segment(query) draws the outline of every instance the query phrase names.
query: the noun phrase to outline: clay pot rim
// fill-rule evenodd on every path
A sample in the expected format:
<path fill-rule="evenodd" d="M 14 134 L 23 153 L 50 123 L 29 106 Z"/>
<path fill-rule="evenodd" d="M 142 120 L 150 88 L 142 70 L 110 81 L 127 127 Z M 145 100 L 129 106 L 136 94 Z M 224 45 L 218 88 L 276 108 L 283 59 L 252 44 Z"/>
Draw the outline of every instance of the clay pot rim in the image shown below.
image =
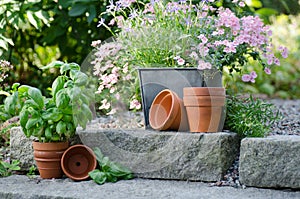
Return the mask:
<path fill-rule="evenodd" d="M 41 150 L 41 146 L 43 150 L 44 147 L 45 149 L 45 145 L 48 149 L 55 150 L 64 150 L 69 147 L 69 143 L 68 141 L 62 142 L 45 142 L 33 141 L 32 144 L 33 148 L 36 149 Z"/>
<path fill-rule="evenodd" d="M 225 96 L 226 92 L 225 88 L 223 87 L 185 87 L 184 89 L 183 87 L 183 92 L 184 96 L 208 96 L 206 95 L 213 96 Z"/>
<path fill-rule="evenodd" d="M 180 110 L 180 100 L 177 94 L 171 90 L 169 89 L 165 89 L 158 93 L 154 99 L 150 108 L 149 115 L 149 122 L 151 127 L 156 130 L 168 129 L 176 118 L 176 116 Z M 171 97 L 171 101 L 172 105 L 171 106 L 170 111 L 167 116 L 167 117 L 163 123 L 159 126 L 155 126 L 153 123 L 155 113 L 152 113 L 152 111 L 151 107 L 155 104 L 162 104 L 159 102 L 163 102 L 164 99 L 169 98 L 167 97 Z"/>
<path fill-rule="evenodd" d="M 77 181 L 84 180 L 90 177 L 89 176 L 88 172 L 85 176 L 79 177 L 78 177 L 69 173 L 64 164 L 65 162 L 64 160 L 68 154 L 69 153 L 73 150 L 77 148 L 81 148 L 87 151 L 89 155 L 91 155 L 93 158 L 92 166 L 92 170 L 96 169 L 98 163 L 95 155 L 92 149 L 85 145 L 81 144 L 75 144 L 77 145 L 70 146 L 63 154 L 61 160 L 61 167 L 65 175 L 70 178 Z"/>

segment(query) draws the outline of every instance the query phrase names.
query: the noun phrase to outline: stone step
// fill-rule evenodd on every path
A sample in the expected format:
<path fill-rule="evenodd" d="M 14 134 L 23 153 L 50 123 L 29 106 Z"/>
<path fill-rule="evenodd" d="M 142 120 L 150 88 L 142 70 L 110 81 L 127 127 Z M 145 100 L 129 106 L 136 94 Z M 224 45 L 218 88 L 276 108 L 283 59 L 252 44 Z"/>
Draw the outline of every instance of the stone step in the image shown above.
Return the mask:
<path fill-rule="evenodd" d="M 92 148 L 99 147 L 105 155 L 114 161 L 118 162 L 131 169 L 137 177 L 150 178 L 204 181 L 218 181 L 223 177 L 224 173 L 231 165 L 239 150 L 239 141 L 238 136 L 234 133 L 212 133 L 208 134 L 196 133 L 160 132 L 149 130 L 132 130 L 102 129 L 88 128 L 85 130 L 79 130 L 77 140 L 75 139 L 72 144 L 82 143 Z M 246 138 L 241 141 L 239 167 L 240 182 L 244 185 L 256 187 L 275 188 L 287 188 L 300 189 L 300 136 L 271 136 L 266 138 Z M 20 127 L 16 127 L 11 130 L 11 159 L 16 159 L 21 161 L 22 170 L 28 170 L 33 163 L 32 140 L 25 137 Z"/>
<path fill-rule="evenodd" d="M 101 151 L 113 161 L 117 162 L 127 167 L 132 170 L 136 177 L 146 178 L 161 179 L 189 180 L 194 181 L 218 181 L 222 179 L 225 173 L 232 164 L 239 150 L 239 139 L 236 133 L 197 133 L 175 132 L 161 132 L 150 130 L 141 130 L 97 129 L 88 127 L 86 130 L 78 130 L 77 133 L 80 142 L 92 148 L 98 147 Z M 20 127 L 14 127 L 11 131 L 11 158 L 20 160 L 22 169 L 29 170 L 30 166 L 34 164 L 32 145 L 32 140 L 25 137 Z"/>
<path fill-rule="evenodd" d="M 239 168 L 240 182 L 247 186 L 259 187 L 274 188 L 289 188 L 300 189 L 300 136 L 291 135 L 289 136 L 278 136 L 272 136 L 265 138 L 246 138 L 241 141 L 240 155 Z"/>
<path fill-rule="evenodd" d="M 137 177 L 145 178 L 162 179 L 190 180 L 195 181 L 217 181 L 222 179 L 226 171 L 232 164 L 239 150 L 239 137 L 234 133 L 197 133 L 175 132 L 161 132 L 150 130 L 135 130 L 101 129 L 88 129 L 77 132 L 83 144 L 92 148 L 99 147 L 101 151 L 113 161 L 117 162 L 131 169 Z"/>

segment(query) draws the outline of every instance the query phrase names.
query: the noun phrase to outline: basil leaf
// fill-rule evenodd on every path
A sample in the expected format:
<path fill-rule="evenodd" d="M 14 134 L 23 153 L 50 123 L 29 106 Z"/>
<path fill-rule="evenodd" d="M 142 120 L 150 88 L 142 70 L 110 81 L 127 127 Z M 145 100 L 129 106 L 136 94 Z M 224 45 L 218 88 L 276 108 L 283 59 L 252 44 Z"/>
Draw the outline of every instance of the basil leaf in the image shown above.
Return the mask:
<path fill-rule="evenodd" d="M 29 97 L 33 99 L 38 105 L 41 110 L 44 106 L 44 99 L 40 90 L 36 88 L 32 87 L 30 87 L 28 91 L 28 93 Z"/>
<path fill-rule="evenodd" d="M 54 81 L 52 85 L 52 96 L 54 97 L 54 101 L 56 101 L 56 96 L 57 92 L 63 88 L 64 86 L 64 77 L 62 76 L 58 76 L 60 77 L 57 77 Z"/>
<path fill-rule="evenodd" d="M 101 170 L 96 169 L 94 170 L 90 172 L 89 171 L 89 175 L 96 183 L 102 185 L 100 184 L 104 184 L 107 178 L 106 174 L 105 173 L 100 171 Z"/>

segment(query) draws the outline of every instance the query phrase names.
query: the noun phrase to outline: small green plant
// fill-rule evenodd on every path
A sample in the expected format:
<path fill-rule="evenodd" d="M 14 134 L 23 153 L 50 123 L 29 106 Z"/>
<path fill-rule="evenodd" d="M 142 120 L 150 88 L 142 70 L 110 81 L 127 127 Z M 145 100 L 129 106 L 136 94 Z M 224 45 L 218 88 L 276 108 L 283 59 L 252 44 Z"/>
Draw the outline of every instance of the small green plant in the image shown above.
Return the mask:
<path fill-rule="evenodd" d="M 16 171 L 20 170 L 19 163 L 21 163 L 17 160 L 13 160 L 11 163 L 7 161 L 3 161 L 1 155 L 0 156 L 0 176 L 5 177 L 12 175 L 13 170 L 14 171 Z"/>
<path fill-rule="evenodd" d="M 251 95 L 250 98 L 243 98 L 233 97 L 227 99 L 227 114 L 225 124 L 225 129 L 227 129 L 237 133 L 243 138 L 246 137 L 262 137 L 266 136 L 269 132 L 271 127 L 275 122 L 281 118 L 281 115 L 279 111 L 275 109 L 273 104 L 267 103 L 260 99 L 254 99 Z"/>
<path fill-rule="evenodd" d="M 90 172 L 89 171 L 89 176 L 98 184 L 103 184 L 106 182 L 115 182 L 122 179 L 126 180 L 134 178 L 131 172 L 131 171 L 117 163 L 110 161 L 108 157 L 105 157 L 102 153 L 99 148 L 95 148 L 94 151 L 95 154 L 100 167 L 100 169 L 96 169 Z"/>
<path fill-rule="evenodd" d="M 33 136 L 38 138 L 39 142 L 55 142 L 66 141 L 75 135 L 76 126 L 86 127 L 88 121 L 92 120 L 92 112 L 89 106 L 94 97 L 94 92 L 88 86 L 88 76 L 84 73 L 80 71 L 80 66 L 75 63 L 67 63 L 56 61 L 43 68 L 45 69 L 54 68 L 60 68 L 60 75 L 55 79 L 52 85 L 51 93 L 52 97 L 48 98 L 44 97 L 39 89 L 26 85 L 21 85 L 18 89 L 19 98 L 24 99 L 24 104 L 20 114 L 20 124 L 24 133 L 28 137 Z"/>
<path fill-rule="evenodd" d="M 28 173 L 26 175 L 30 178 L 34 177 L 36 174 L 37 169 L 36 166 L 32 165 L 29 169 Z"/>

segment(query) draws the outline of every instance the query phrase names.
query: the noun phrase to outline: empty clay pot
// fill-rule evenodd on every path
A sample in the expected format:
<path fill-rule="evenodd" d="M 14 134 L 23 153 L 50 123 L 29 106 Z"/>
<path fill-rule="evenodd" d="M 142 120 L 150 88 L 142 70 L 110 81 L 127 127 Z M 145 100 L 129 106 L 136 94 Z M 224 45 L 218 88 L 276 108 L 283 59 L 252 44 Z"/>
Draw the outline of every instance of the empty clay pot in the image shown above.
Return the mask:
<path fill-rule="evenodd" d="M 218 87 L 190 87 L 188 88 L 184 88 L 184 96 L 183 100 L 186 108 L 189 125 L 191 132 L 217 132 L 222 130 L 224 124 L 225 118 L 224 110 L 225 100 L 225 89 Z"/>
<path fill-rule="evenodd" d="M 70 147 L 65 152 L 62 157 L 61 162 L 61 166 L 66 176 L 76 181 L 83 180 L 87 179 L 89 176 L 89 172 L 95 169 L 97 165 L 97 161 L 93 151 L 88 147 L 87 146 L 78 144 Z"/>
<path fill-rule="evenodd" d="M 186 113 L 182 100 L 180 99 L 176 93 L 168 89 L 166 89 L 158 93 L 158 94 L 153 101 L 149 112 L 149 122 L 151 127 L 156 130 L 166 130 L 187 131 L 188 129 L 188 125 Z"/>

